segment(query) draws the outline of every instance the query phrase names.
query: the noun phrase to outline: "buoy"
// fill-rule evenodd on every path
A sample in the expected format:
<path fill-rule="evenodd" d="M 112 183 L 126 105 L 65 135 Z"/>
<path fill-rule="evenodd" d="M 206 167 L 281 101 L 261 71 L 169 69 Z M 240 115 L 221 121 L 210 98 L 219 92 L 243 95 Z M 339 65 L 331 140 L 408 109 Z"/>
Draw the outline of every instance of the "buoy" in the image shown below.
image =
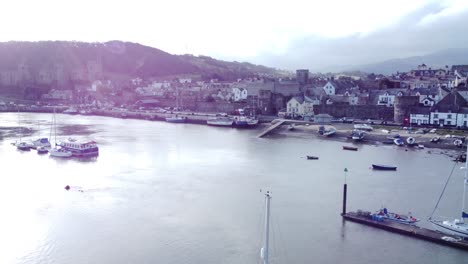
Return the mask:
<path fill-rule="evenodd" d="M 70 186 L 68 185 L 66 185 L 65 188 L 65 190 L 68 190 L 66 191 L 70 190 Z"/>

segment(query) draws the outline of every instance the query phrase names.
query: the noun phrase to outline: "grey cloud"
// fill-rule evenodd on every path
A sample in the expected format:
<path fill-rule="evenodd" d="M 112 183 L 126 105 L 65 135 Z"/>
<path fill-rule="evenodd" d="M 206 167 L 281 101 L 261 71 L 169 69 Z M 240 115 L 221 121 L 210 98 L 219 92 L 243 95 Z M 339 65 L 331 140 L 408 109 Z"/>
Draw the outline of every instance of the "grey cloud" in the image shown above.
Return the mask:
<path fill-rule="evenodd" d="M 392 59 L 423 55 L 450 48 L 468 48 L 468 34 L 466 34 L 466 25 L 468 25 L 468 11 L 449 17 L 445 17 L 431 23 L 419 26 L 420 21 L 429 14 L 436 14 L 444 10 L 439 4 L 431 4 L 403 18 L 395 25 L 364 36 L 358 34 L 338 39 L 326 39 L 313 36 L 306 37 L 292 41 L 285 55 L 262 54 L 254 58 L 247 59 L 255 63 L 286 69 L 308 68 L 312 71 L 336 71 L 347 70 L 360 67 L 359 65 L 370 64 Z"/>

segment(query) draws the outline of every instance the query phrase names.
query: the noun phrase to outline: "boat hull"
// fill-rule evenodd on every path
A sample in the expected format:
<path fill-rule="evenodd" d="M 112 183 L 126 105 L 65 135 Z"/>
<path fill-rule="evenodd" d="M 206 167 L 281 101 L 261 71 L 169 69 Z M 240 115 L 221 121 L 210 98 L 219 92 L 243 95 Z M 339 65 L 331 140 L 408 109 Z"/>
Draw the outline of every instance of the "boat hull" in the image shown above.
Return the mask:
<path fill-rule="evenodd" d="M 466 238 L 468 238 L 468 224 L 456 224 L 453 222 L 449 221 L 445 221 L 429 220 L 432 224 L 435 229 L 441 232 L 449 235 L 460 236 Z"/>
<path fill-rule="evenodd" d="M 375 170 L 386 170 L 393 171 L 397 170 L 397 167 L 395 166 L 382 165 L 372 164 L 372 168 Z"/>
<path fill-rule="evenodd" d="M 356 147 L 343 146 L 343 150 L 347 150 L 356 151 L 359 149 Z"/>

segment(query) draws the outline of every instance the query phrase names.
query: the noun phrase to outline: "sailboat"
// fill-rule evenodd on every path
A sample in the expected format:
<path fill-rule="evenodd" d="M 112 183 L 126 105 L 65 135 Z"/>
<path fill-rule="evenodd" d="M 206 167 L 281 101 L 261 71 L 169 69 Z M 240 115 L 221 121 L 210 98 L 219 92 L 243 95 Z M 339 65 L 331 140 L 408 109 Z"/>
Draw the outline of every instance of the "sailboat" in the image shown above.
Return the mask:
<path fill-rule="evenodd" d="M 265 212 L 266 210 L 265 217 L 265 237 L 263 246 L 260 251 L 260 255 L 262 260 L 263 260 L 263 264 L 268 264 L 269 262 L 269 229 L 270 207 L 270 203 L 271 195 L 269 191 L 267 191 L 265 195 Z"/>
<path fill-rule="evenodd" d="M 50 156 L 54 157 L 67 158 L 72 156 L 72 152 L 64 149 L 62 147 L 58 147 L 56 137 L 56 127 L 55 108 L 54 111 L 53 118 L 54 136 L 54 148 L 51 148 L 49 151 Z"/>
<path fill-rule="evenodd" d="M 23 130 L 21 126 L 20 120 L 20 116 L 19 107 L 18 109 L 18 125 L 20 129 L 19 135 L 19 139 L 15 144 L 15 145 L 18 150 L 25 151 L 30 151 L 31 146 L 26 142 L 22 142 L 21 139 L 21 137 Z"/>
<path fill-rule="evenodd" d="M 460 236 L 468 239 L 468 223 L 464 221 L 468 218 L 468 214 L 466 210 L 465 211 L 466 190 L 468 183 L 468 161 L 465 161 L 465 168 L 464 166 L 465 172 L 463 182 L 462 208 L 461 211 L 461 218 L 459 219 L 456 218 L 452 220 L 439 220 L 431 219 L 439 203 L 445 189 L 445 187 L 437 203 L 429 220 L 434 226 L 438 230 L 444 233 L 452 235 Z M 467 154 L 468 152 L 468 145 L 467 147 Z M 447 182 L 447 184 L 450 178 L 450 176 Z"/>
<path fill-rule="evenodd" d="M 188 120 L 187 119 L 186 117 L 179 116 L 176 114 L 175 116 L 167 117 L 165 118 L 166 122 L 173 123 L 184 123 Z M 179 92 L 177 87 L 176 94 L 176 106 L 175 110 L 178 111 L 179 111 Z"/>

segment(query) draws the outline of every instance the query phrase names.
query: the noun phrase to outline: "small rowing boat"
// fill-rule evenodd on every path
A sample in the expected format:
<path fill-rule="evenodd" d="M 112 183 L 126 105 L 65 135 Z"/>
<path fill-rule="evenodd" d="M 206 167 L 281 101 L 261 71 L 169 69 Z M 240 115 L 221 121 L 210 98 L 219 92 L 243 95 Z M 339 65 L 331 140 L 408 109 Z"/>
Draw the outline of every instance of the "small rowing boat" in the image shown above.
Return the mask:
<path fill-rule="evenodd" d="M 320 157 L 312 156 L 307 156 L 307 159 L 310 160 L 318 160 L 319 158 Z"/>
<path fill-rule="evenodd" d="M 397 166 L 386 165 L 382 165 L 372 164 L 372 168 L 376 170 L 396 170 L 397 168 Z"/>
<path fill-rule="evenodd" d="M 357 147 L 345 146 L 343 146 L 343 150 L 347 150 L 356 151 L 359 149 Z"/>

